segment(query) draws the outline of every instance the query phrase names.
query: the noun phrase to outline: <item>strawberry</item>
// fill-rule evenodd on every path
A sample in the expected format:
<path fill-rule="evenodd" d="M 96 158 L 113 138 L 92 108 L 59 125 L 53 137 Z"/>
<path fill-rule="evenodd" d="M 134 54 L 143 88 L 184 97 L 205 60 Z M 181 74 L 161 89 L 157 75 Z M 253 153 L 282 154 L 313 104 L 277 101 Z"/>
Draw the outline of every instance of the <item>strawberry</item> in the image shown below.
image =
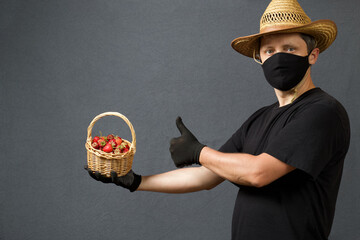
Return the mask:
<path fill-rule="evenodd" d="M 96 149 L 99 149 L 100 148 L 100 144 L 99 146 L 98 141 L 97 143 L 96 141 L 92 143 L 92 147 Z"/>
<path fill-rule="evenodd" d="M 106 145 L 106 141 L 104 139 L 100 138 L 97 143 L 101 146 L 99 147 L 104 147 Z"/>
<path fill-rule="evenodd" d="M 116 135 L 112 134 L 106 135 L 108 136 L 103 136 L 100 131 L 100 135 L 96 136 L 92 139 L 92 147 L 103 151 L 109 153 L 114 152 L 112 153 L 118 154 L 126 152 L 128 152 L 130 148 L 128 143 L 124 141 L 123 140 L 123 139 Z"/>
<path fill-rule="evenodd" d="M 122 139 L 120 137 L 116 137 L 115 140 L 117 145 L 120 145 L 122 143 Z"/>
<path fill-rule="evenodd" d="M 113 148 L 111 144 L 109 143 L 105 145 L 102 149 L 102 151 L 109 153 L 113 151 Z"/>
<path fill-rule="evenodd" d="M 107 137 L 108 140 L 114 139 L 114 135 L 113 134 L 109 134 Z"/>
<path fill-rule="evenodd" d="M 92 142 L 96 142 L 101 138 L 99 136 L 95 136 L 92 141 Z"/>

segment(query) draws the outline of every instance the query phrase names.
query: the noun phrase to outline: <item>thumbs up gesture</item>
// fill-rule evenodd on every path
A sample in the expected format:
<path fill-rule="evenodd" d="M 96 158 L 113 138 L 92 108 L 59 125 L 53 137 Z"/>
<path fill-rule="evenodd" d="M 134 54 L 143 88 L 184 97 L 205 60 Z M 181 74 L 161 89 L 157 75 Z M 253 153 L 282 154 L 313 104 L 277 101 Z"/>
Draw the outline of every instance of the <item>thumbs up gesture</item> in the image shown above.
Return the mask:
<path fill-rule="evenodd" d="M 182 120 L 179 116 L 176 120 L 176 125 L 180 132 L 182 136 L 175 138 L 171 139 L 170 143 L 170 147 L 169 149 L 173 160 L 175 165 L 179 168 L 190 165 L 195 164 L 200 164 L 199 159 L 201 151 L 205 145 L 201 144 L 197 139 L 187 128 L 182 121 Z"/>

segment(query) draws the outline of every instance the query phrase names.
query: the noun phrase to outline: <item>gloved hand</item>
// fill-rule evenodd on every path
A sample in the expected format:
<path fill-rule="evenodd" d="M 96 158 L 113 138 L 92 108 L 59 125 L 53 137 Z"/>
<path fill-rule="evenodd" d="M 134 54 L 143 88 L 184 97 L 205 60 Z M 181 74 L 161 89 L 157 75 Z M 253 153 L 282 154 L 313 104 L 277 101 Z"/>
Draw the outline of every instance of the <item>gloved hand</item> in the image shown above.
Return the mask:
<path fill-rule="evenodd" d="M 125 188 L 129 190 L 132 192 L 136 191 L 139 186 L 141 182 L 141 175 L 139 175 L 135 174 L 131 169 L 126 175 L 118 177 L 116 172 L 112 171 L 111 173 L 111 177 L 107 177 L 103 175 L 101 175 L 98 171 L 94 172 L 86 166 L 85 164 L 84 169 L 88 171 L 89 175 L 94 179 L 98 181 L 100 181 L 104 183 L 113 183 L 117 185 Z"/>
<path fill-rule="evenodd" d="M 200 164 L 199 159 L 201 151 L 205 145 L 201 144 L 191 132 L 187 129 L 183 123 L 181 118 L 179 116 L 176 120 L 176 124 L 181 134 L 181 136 L 177 138 L 173 138 L 170 142 L 170 147 L 169 149 L 174 163 L 178 168 L 194 164 Z"/>

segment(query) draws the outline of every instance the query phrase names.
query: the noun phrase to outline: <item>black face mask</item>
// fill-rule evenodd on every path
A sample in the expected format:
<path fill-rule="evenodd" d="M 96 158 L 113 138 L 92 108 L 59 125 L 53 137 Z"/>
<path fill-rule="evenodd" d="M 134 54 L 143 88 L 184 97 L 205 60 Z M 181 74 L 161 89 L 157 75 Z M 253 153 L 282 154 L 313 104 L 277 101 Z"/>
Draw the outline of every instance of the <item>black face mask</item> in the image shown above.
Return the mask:
<path fill-rule="evenodd" d="M 308 61 L 309 54 L 308 56 L 300 56 L 292 54 L 286 53 L 277 53 L 266 60 L 262 65 L 263 70 L 266 78 L 270 85 L 275 88 L 282 91 L 287 91 L 293 88 L 300 83 L 310 65 Z"/>

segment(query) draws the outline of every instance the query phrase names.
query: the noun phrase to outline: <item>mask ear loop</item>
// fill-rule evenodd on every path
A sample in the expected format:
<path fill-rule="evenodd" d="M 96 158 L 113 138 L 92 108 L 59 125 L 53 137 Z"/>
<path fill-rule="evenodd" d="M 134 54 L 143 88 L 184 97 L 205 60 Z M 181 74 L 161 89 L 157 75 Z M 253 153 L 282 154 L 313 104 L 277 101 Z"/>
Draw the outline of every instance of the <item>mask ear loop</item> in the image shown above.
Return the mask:
<path fill-rule="evenodd" d="M 253 53 L 253 60 L 257 63 L 261 65 L 263 64 L 260 60 L 256 59 L 256 51 L 254 48 Z"/>

